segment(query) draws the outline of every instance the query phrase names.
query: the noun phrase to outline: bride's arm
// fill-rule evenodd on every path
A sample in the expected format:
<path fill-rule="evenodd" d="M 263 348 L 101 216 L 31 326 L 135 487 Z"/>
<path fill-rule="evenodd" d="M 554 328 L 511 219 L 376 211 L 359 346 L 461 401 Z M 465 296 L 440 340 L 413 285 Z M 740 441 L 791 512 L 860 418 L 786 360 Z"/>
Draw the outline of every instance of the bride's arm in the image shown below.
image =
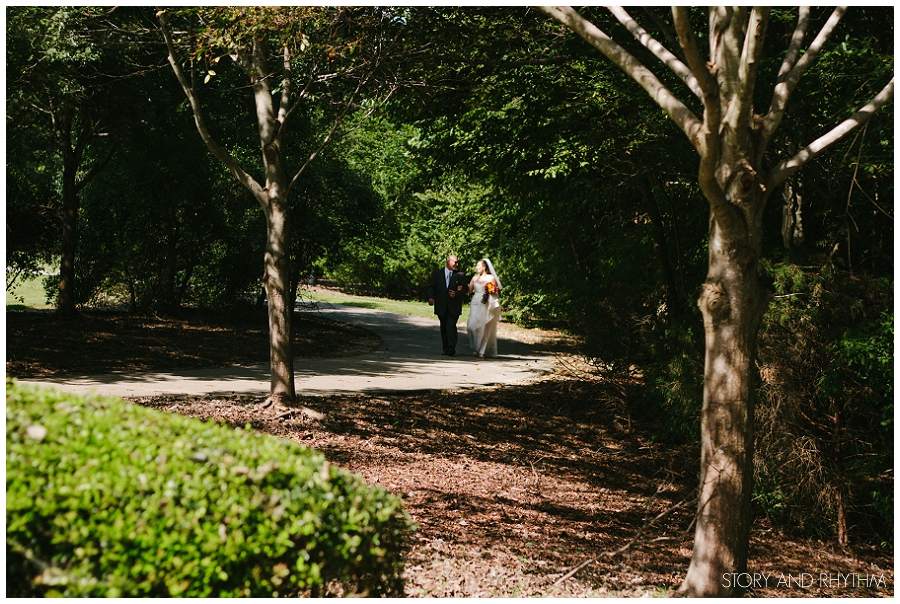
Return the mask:
<path fill-rule="evenodd" d="M 475 278 L 477 278 L 473 276 L 469 283 L 468 292 L 466 293 L 471 294 L 474 290 L 474 286 Z"/>

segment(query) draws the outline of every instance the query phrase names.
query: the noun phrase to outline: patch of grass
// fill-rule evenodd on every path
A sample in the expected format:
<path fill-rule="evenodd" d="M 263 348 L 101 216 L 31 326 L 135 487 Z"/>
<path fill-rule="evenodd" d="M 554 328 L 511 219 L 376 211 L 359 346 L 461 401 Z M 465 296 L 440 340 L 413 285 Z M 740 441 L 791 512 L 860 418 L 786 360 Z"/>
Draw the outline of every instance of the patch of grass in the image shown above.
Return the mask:
<path fill-rule="evenodd" d="M 18 281 L 12 288 L 6 292 L 6 310 L 43 309 L 53 308 L 47 301 L 46 295 L 43 287 L 44 275 L 34 275 Z"/>

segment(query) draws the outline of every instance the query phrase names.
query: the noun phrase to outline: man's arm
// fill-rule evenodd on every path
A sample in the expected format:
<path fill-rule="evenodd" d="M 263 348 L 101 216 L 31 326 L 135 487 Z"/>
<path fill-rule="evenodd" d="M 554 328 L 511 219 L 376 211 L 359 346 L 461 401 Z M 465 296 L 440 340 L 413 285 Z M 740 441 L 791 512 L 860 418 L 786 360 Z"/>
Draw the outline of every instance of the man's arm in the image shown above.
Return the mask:
<path fill-rule="evenodd" d="M 455 298 L 458 294 L 462 294 L 462 290 L 464 286 L 465 275 L 461 272 L 453 271 L 451 275 L 448 291 L 449 298 Z"/>

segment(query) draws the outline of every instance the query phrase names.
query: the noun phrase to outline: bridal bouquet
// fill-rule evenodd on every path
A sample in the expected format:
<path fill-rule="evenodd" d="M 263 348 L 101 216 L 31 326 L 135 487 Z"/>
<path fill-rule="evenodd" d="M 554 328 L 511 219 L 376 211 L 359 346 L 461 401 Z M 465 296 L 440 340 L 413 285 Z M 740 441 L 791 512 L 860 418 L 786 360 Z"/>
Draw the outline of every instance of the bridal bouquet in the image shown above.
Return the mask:
<path fill-rule="evenodd" d="M 488 304 L 489 296 L 497 292 L 497 287 L 495 283 L 490 282 L 485 285 L 485 291 L 482 297 L 482 304 Z"/>

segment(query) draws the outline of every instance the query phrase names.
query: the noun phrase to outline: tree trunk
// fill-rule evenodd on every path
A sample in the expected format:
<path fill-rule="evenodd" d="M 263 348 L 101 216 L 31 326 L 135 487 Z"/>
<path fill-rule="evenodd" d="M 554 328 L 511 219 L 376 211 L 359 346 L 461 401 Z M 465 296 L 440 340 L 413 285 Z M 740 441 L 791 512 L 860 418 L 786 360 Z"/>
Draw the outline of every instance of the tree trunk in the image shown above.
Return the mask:
<path fill-rule="evenodd" d="M 76 315 L 75 285 L 75 261 L 78 240 L 77 231 L 78 216 L 80 204 L 79 197 L 80 190 L 101 170 L 107 165 L 118 145 L 118 140 L 111 145 L 105 159 L 97 164 L 78 182 L 77 178 L 87 144 L 93 133 L 89 117 L 89 105 L 86 100 L 80 107 L 70 107 L 51 108 L 51 117 L 61 151 L 63 163 L 62 190 L 63 214 L 63 226 L 61 252 L 59 293 L 57 311 L 58 315 L 65 318 L 70 318 Z M 77 113 L 79 127 L 73 139 L 73 129 Z"/>
<path fill-rule="evenodd" d="M 785 249 L 789 251 L 792 257 L 798 252 L 802 251 L 805 242 L 803 218 L 803 197 L 799 185 L 795 187 L 792 178 L 783 185 L 782 191 L 784 203 L 782 210 L 782 237 Z"/>
<path fill-rule="evenodd" d="M 270 398 L 277 403 L 283 404 L 293 402 L 295 395 L 292 344 L 292 314 L 290 281 L 288 201 L 279 197 L 270 198 L 265 211 L 267 227 L 267 241 L 265 255 L 265 286 L 268 302 L 271 377 L 270 386 Z"/>
<path fill-rule="evenodd" d="M 63 184 L 62 182 L 63 219 L 59 290 L 57 312 L 60 317 L 69 318 L 76 316 L 75 287 L 75 258 L 77 247 L 77 224 L 79 208 L 79 202 L 75 187 L 75 174 L 77 167 L 72 159 L 64 155 Z"/>
<path fill-rule="evenodd" d="M 755 114 L 754 103 L 760 99 L 755 92 L 771 7 L 711 7 L 707 9 L 709 54 L 703 55 L 690 10 L 683 6 L 672 6 L 674 28 L 686 63 L 656 41 L 621 7 L 608 7 L 614 16 L 634 37 L 685 82 L 704 107 L 702 119 L 676 97 L 657 76 L 607 34 L 570 7 L 544 6 L 539 9 L 571 28 L 633 78 L 683 131 L 700 155 L 699 184 L 711 208 L 708 276 L 698 303 L 704 319 L 706 347 L 704 397 L 701 418 L 701 467 L 699 505 L 693 557 L 680 593 L 690 596 L 739 596 L 740 588 L 728 579 L 746 571 L 752 479 L 754 378 L 757 332 L 770 296 L 760 285 L 756 272 L 761 250 L 762 216 L 767 196 L 801 167 L 863 123 L 893 99 L 893 79 L 859 111 L 762 175 L 766 147 L 781 122 L 795 87 L 837 28 L 847 7 L 837 7 L 804 51 L 810 20 L 810 7 L 801 7 L 794 31 L 780 67 L 769 110 L 763 115 Z"/>
<path fill-rule="evenodd" d="M 182 277 L 176 293 L 176 306 L 180 309 L 182 303 L 187 289 L 192 277 L 194 266 L 192 265 L 187 266 Z"/>
<path fill-rule="evenodd" d="M 731 573 L 746 573 L 751 515 L 756 344 L 759 327 L 770 297 L 758 279 L 757 271 L 761 248 L 761 216 L 767 195 L 759 189 L 753 170 L 738 169 L 718 171 L 735 176 L 722 184 L 734 212 L 745 227 L 739 237 L 729 236 L 713 217 L 710 222 L 709 273 L 698 302 L 703 317 L 706 349 L 701 431 L 700 488 L 693 557 L 680 593 L 691 597 L 740 596 L 741 590 Z"/>
<path fill-rule="evenodd" d="M 268 63 L 272 55 L 267 46 L 269 32 L 255 23 L 251 29 L 260 35 L 240 43 L 235 41 L 231 58 L 238 67 L 246 73 L 252 86 L 265 175 L 265 187 L 248 174 L 231 154 L 216 143 L 206 125 L 200 101 L 197 95 L 193 70 L 189 79 L 176 58 L 176 49 L 164 10 L 157 13 L 168 51 L 168 59 L 190 103 L 198 132 L 209 149 L 229 170 L 238 181 L 251 192 L 262 208 L 266 218 L 267 237 L 264 267 L 264 285 L 268 303 L 271 372 L 270 397 L 274 402 L 289 403 L 295 398 L 291 323 L 293 308 L 290 266 L 289 201 L 291 187 L 329 141 L 347 113 L 356 105 L 356 95 L 365 82 L 367 76 L 359 80 L 357 89 L 348 100 L 342 101 L 344 109 L 332 124 L 332 129 L 291 180 L 284 170 L 284 144 L 286 127 L 301 98 L 306 98 L 309 88 L 294 89 L 294 78 L 291 68 L 291 49 L 287 46 L 280 48 L 281 80 L 277 80 L 278 69 L 271 69 Z M 312 77 L 310 85 L 318 78 Z"/>
<path fill-rule="evenodd" d="M 78 191 L 76 181 L 80 158 L 80 148 L 76 145 L 73 149 L 72 130 L 74 119 L 74 110 L 64 109 L 53 116 L 61 151 L 63 163 L 62 194 L 63 215 L 59 291 L 57 313 L 62 318 L 73 318 L 76 314 L 75 289 L 75 258 L 77 247 L 77 227 L 79 208 Z"/>
<path fill-rule="evenodd" d="M 166 220 L 166 232 L 165 236 L 166 248 L 166 253 L 162 261 L 160 280 L 161 292 L 159 298 L 159 308 L 165 312 L 178 312 L 179 306 L 176 286 L 177 270 L 177 246 L 179 234 L 176 211 L 170 208 Z"/>

